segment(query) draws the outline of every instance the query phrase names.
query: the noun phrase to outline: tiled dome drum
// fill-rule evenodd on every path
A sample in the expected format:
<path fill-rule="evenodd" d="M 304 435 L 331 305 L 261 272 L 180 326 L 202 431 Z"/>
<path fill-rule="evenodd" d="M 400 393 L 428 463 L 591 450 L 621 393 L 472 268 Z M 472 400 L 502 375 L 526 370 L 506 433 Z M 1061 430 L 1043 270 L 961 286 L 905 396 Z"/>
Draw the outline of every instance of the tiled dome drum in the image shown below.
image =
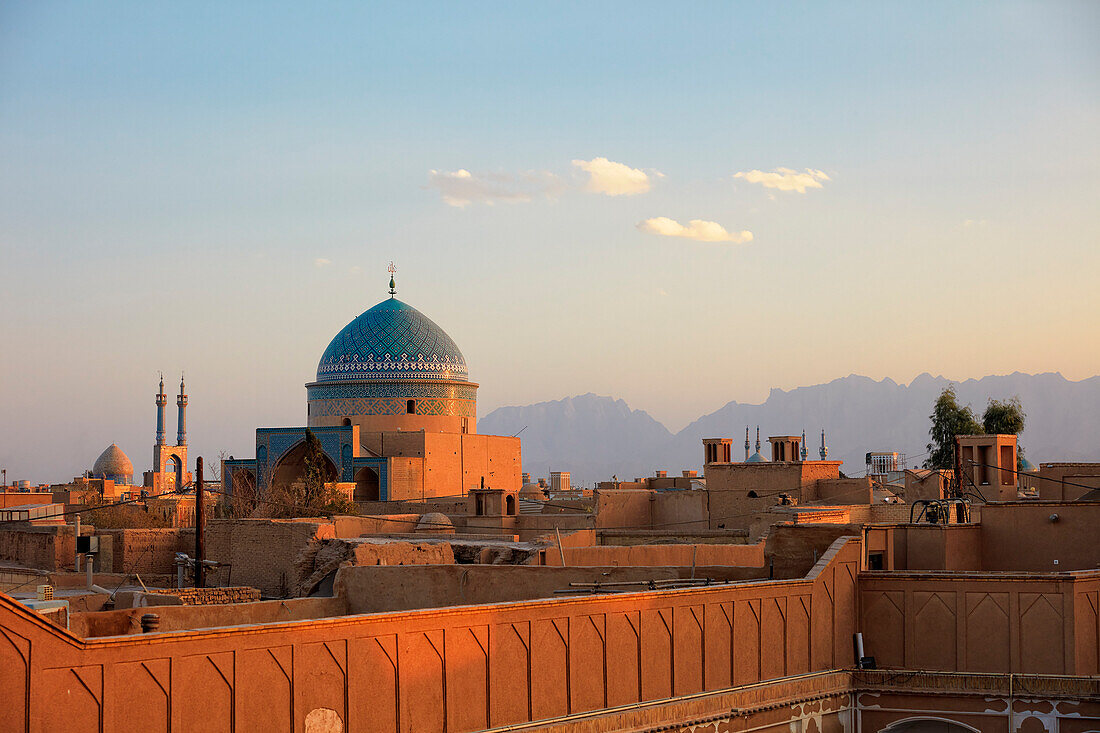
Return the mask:
<path fill-rule="evenodd" d="M 346 326 L 331 342 L 321 358 L 317 371 L 317 383 L 373 379 L 403 379 L 468 381 L 466 362 L 456 344 L 437 324 L 414 308 L 392 297 L 366 311 Z"/>
<path fill-rule="evenodd" d="M 476 384 L 470 381 L 464 357 L 454 341 L 434 322 L 412 306 L 391 297 L 366 311 L 343 328 L 331 341 L 318 363 L 316 382 L 307 385 L 309 426 L 315 427 L 355 424 L 364 432 L 422 430 L 464 433 L 476 431 Z"/>

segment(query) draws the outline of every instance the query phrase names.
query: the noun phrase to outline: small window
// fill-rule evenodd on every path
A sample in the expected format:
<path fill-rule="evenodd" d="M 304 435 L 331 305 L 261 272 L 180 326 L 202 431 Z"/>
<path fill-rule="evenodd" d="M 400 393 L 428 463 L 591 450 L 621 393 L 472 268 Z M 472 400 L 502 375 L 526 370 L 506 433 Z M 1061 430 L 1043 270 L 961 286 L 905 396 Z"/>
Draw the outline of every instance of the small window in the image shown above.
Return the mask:
<path fill-rule="evenodd" d="M 351 422 L 350 418 L 345 417 L 343 420 L 343 426 L 351 426 L 352 422 Z"/>
<path fill-rule="evenodd" d="M 884 557 L 883 553 L 879 552 L 877 553 L 869 553 L 868 558 L 868 570 L 884 570 Z"/>
<path fill-rule="evenodd" d="M 416 414 L 416 400 L 412 399 L 407 400 L 407 414 Z"/>

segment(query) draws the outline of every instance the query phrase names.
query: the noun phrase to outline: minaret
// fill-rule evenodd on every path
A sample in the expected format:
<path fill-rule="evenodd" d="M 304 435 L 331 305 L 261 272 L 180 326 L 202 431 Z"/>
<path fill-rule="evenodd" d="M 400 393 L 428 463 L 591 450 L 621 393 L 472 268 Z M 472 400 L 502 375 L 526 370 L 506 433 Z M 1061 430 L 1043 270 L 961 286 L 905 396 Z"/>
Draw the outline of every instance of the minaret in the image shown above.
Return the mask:
<path fill-rule="evenodd" d="M 744 444 L 745 456 L 745 461 L 747 462 L 750 456 L 750 449 L 749 428 L 750 427 L 746 426 L 746 435 Z"/>
<path fill-rule="evenodd" d="M 187 397 L 183 378 L 181 375 L 180 392 L 177 398 L 178 414 L 178 423 L 177 446 L 184 446 L 187 444 L 186 439 L 186 424 L 185 411 L 187 403 Z"/>
<path fill-rule="evenodd" d="M 760 453 L 761 446 L 760 437 L 760 429 L 758 424 L 756 431 L 756 435 L 755 450 L 756 453 Z"/>
<path fill-rule="evenodd" d="M 828 452 L 828 448 L 825 441 L 825 432 L 822 428 L 821 439 L 821 446 L 819 452 L 820 460 L 824 461 L 827 460 Z"/>
<path fill-rule="evenodd" d="M 167 401 L 164 391 L 163 375 L 161 375 L 159 390 L 156 396 L 157 414 L 157 422 L 156 445 L 165 445 L 165 409 Z"/>
<path fill-rule="evenodd" d="M 802 462 L 806 462 L 808 457 L 808 449 L 806 443 L 806 435 L 805 430 L 802 431 L 801 448 L 800 453 Z"/>

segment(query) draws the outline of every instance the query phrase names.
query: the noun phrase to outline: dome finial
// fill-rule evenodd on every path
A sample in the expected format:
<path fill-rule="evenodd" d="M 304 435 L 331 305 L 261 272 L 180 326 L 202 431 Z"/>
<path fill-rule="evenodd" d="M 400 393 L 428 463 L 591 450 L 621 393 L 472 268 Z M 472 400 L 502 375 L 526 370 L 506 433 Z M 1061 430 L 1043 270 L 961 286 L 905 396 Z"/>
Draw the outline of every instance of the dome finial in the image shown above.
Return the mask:
<path fill-rule="evenodd" d="M 389 293 L 392 299 L 396 294 L 396 288 L 394 276 L 397 270 L 392 260 L 388 266 L 388 271 L 391 275 L 389 285 Z"/>

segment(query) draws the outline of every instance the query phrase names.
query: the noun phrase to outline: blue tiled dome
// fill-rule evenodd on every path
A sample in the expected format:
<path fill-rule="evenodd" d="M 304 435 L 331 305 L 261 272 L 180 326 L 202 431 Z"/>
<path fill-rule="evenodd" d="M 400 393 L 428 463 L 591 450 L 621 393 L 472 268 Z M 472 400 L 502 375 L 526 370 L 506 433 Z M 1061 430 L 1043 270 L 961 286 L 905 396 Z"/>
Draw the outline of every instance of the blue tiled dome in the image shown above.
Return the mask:
<path fill-rule="evenodd" d="M 416 309 L 395 298 L 390 298 L 369 309 L 343 328 L 330 343 L 322 356 L 317 369 L 317 382 L 331 382 L 398 379 L 469 381 L 466 362 L 455 342 L 435 323 Z"/>
<path fill-rule="evenodd" d="M 764 458 L 759 452 L 756 452 L 745 461 L 748 463 L 758 463 L 769 462 L 768 459 Z"/>

